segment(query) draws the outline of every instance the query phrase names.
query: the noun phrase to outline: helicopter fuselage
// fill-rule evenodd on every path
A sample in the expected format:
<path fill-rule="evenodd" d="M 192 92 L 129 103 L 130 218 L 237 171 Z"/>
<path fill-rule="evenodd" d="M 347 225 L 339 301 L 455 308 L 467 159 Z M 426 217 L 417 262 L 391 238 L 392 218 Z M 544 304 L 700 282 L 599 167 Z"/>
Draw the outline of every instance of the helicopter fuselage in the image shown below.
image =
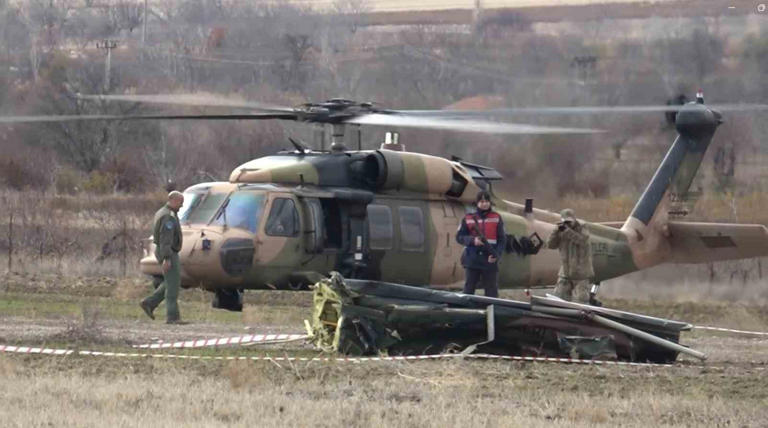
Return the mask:
<path fill-rule="evenodd" d="M 345 276 L 440 288 L 458 288 L 465 277 L 460 258 L 463 248 L 454 239 L 463 215 L 476 209 L 470 198 L 415 191 L 435 189 L 445 192 L 470 187 L 473 195 L 479 187 L 469 170 L 480 166 L 427 158 L 428 162 L 440 161 L 444 177 L 421 177 L 421 189 L 409 189 L 402 185 L 378 191 L 346 187 L 317 185 L 317 174 L 302 163 L 304 156 L 300 154 L 281 154 L 271 164 L 303 171 L 294 174 L 299 184 L 271 183 L 202 183 L 185 191 L 187 205 L 180 214 L 184 239 L 180 256 L 182 263 L 182 285 L 207 289 L 302 289 L 335 269 Z M 537 247 L 535 252 L 511 247 L 500 262 L 499 285 L 503 288 L 520 288 L 542 286 L 555 282 L 559 266 L 558 253 L 553 250 Z M 597 281 L 636 270 L 626 237 L 618 228 L 587 223 L 592 236 L 593 258 Z M 531 237 L 542 243 L 554 229 L 559 215 L 498 199 L 495 203 L 507 233 L 515 238 Z M 145 273 L 159 276 L 160 270 L 148 245 L 141 266 Z M 248 173 L 267 175 L 267 170 L 244 168 Z M 360 152 L 372 166 L 371 152 Z M 492 170 L 485 168 L 485 177 L 494 177 Z M 385 153 L 391 157 L 403 154 Z"/>
<path fill-rule="evenodd" d="M 348 277 L 440 288 L 459 288 L 465 274 L 459 260 L 463 249 L 454 238 L 464 214 L 475 210 L 474 202 L 477 191 L 490 188 L 501 176 L 493 168 L 422 154 L 388 150 L 313 152 L 298 146 L 296 151 L 255 159 L 234 169 L 228 182 L 198 184 L 185 191 L 185 207 L 179 212 L 184 238 L 181 254 L 182 285 L 215 291 L 214 306 L 238 311 L 242 308 L 242 290 L 261 288 L 301 289 L 335 270 Z M 761 225 L 682 222 L 675 220 L 688 212 L 677 204 L 686 200 L 692 181 L 722 117 L 702 104 L 685 104 L 676 117 L 677 137 L 626 221 L 601 224 L 579 220 L 590 233 L 595 283 L 663 263 L 707 263 L 768 255 L 768 229 Z M 503 200 L 491 192 L 496 211 L 500 214 L 510 243 L 499 263 L 498 285 L 502 288 L 525 288 L 555 284 L 560 264 L 558 251 L 542 247 L 561 217 L 555 213 Z M 162 273 L 148 242 L 141 264 L 142 272 L 156 276 Z"/>

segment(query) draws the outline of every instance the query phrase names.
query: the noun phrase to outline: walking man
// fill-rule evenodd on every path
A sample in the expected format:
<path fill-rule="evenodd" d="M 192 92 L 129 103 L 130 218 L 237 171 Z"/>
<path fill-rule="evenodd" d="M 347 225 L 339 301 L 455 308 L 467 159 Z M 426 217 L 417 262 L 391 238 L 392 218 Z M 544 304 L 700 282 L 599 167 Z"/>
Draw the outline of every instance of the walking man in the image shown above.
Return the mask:
<path fill-rule="evenodd" d="M 465 247 L 461 259 L 462 265 L 465 269 L 465 283 L 463 291 L 466 294 L 474 294 L 478 285 L 485 289 L 485 295 L 489 297 L 498 297 L 498 263 L 503 253 L 506 241 L 502 219 L 498 213 L 492 211 L 492 204 L 490 192 L 480 191 L 476 198 L 476 211 L 468 214 L 463 218 L 456 237 L 457 242 Z"/>
<path fill-rule="evenodd" d="M 589 233 L 576 219 L 571 209 L 563 209 L 561 213 L 561 221 L 557 223 L 557 228 L 550 236 L 547 243 L 547 248 L 559 250 L 561 265 L 558 275 L 558 280 L 554 291 L 555 295 L 565 300 L 586 304 L 590 303 L 589 285 L 594 276 Z"/>
<path fill-rule="evenodd" d="M 155 213 L 154 220 L 153 238 L 156 246 L 155 257 L 162 266 L 164 281 L 156 288 L 155 292 L 140 302 L 140 306 L 149 317 L 154 319 L 153 310 L 165 299 L 167 312 L 166 319 L 167 324 L 180 324 L 181 320 L 178 305 L 178 296 L 180 285 L 180 265 L 178 252 L 182 249 L 182 235 L 177 213 L 182 206 L 184 201 L 183 193 L 176 191 L 171 191 L 168 195 L 168 202 Z"/>

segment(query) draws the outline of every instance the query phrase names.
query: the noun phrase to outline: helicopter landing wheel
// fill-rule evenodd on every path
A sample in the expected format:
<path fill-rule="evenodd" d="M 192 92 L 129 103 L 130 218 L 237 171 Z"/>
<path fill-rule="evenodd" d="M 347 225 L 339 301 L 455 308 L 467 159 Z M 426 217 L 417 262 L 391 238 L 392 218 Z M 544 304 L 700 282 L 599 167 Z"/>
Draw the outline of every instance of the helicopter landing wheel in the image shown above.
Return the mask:
<path fill-rule="evenodd" d="M 212 307 L 237 312 L 242 312 L 243 304 L 243 294 L 242 290 L 234 289 L 216 289 L 214 292 L 214 297 L 212 301 Z"/>

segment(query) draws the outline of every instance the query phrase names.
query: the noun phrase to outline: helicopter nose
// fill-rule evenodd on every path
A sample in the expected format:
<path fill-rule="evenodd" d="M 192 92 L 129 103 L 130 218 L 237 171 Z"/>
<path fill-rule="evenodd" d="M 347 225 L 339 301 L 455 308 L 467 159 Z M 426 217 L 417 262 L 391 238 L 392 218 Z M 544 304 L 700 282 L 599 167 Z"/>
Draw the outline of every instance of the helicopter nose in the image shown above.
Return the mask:
<path fill-rule="evenodd" d="M 230 238 L 223 243 L 220 250 L 220 257 L 223 270 L 229 275 L 234 276 L 240 276 L 249 270 L 253 263 L 255 252 L 255 247 L 253 239 L 241 238 Z"/>

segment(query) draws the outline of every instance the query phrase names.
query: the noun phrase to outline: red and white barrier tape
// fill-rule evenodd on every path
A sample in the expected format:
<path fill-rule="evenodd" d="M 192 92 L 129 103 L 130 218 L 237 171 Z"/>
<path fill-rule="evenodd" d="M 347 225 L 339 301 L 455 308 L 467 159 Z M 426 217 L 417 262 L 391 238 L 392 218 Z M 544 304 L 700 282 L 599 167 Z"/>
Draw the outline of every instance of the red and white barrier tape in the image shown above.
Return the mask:
<path fill-rule="evenodd" d="M 149 349 L 177 349 L 192 348 L 213 347 L 229 345 L 245 345 L 275 343 L 282 343 L 303 340 L 310 336 L 303 334 L 257 334 L 250 335 L 230 337 L 214 339 L 204 339 L 173 342 L 162 342 L 149 344 L 133 345 L 132 348 Z"/>
<path fill-rule="evenodd" d="M 714 331 L 729 332 L 743 334 L 755 335 L 762 336 L 768 336 L 768 332 L 764 332 L 750 331 L 731 329 L 718 327 L 706 326 L 693 326 L 693 329 Z"/>
<path fill-rule="evenodd" d="M 35 354 L 56 355 L 71 355 L 76 351 L 65 349 L 56 349 L 46 348 L 32 347 L 22 346 L 0 345 L 0 352 L 11 353 Z"/>
<path fill-rule="evenodd" d="M 162 342 L 147 344 L 133 345 L 132 348 L 147 349 L 183 349 L 224 346 L 231 345 L 243 345 L 260 344 L 281 343 L 304 340 L 310 336 L 303 334 L 255 334 L 222 338 L 189 340 L 188 341 L 166 342 Z M 707 326 L 694 326 L 693 329 L 725 332 L 729 332 L 741 334 L 768 336 L 768 332 L 763 332 L 749 331 Z"/>
<path fill-rule="evenodd" d="M 463 358 L 497 360 L 532 362 L 541 362 L 612 366 L 661 367 L 675 367 L 669 364 L 638 363 L 634 362 L 595 360 L 588 360 L 568 358 L 538 357 L 513 356 L 484 354 L 471 354 L 467 355 L 455 354 L 422 355 L 410 356 L 372 357 L 282 357 L 260 356 L 201 356 L 195 355 L 134 353 L 60 349 L 4 345 L 0 345 L 0 352 L 10 353 L 37 354 L 63 356 L 73 355 L 139 358 L 154 358 L 231 361 L 236 360 L 261 361 L 338 362 L 349 362 L 358 363 L 388 361 L 416 361 Z"/>

